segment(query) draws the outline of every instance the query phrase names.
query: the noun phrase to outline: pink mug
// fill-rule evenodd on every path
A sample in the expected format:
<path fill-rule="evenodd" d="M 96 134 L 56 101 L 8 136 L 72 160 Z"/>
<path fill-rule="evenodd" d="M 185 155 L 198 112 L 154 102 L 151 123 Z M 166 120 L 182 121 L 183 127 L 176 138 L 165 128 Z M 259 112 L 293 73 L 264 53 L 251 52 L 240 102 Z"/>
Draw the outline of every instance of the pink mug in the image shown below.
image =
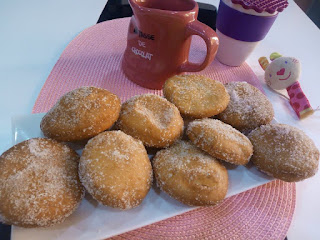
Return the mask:
<path fill-rule="evenodd" d="M 198 4 L 193 0 L 128 0 L 131 6 L 134 14 L 129 25 L 127 41 L 127 46 L 122 59 L 122 69 L 126 76 L 132 81 L 143 87 L 151 89 L 161 89 L 165 81 L 172 76 L 184 72 L 197 72 L 202 70 L 212 62 L 216 54 L 218 48 L 219 42 L 217 35 L 211 28 L 197 20 L 198 10 Z M 197 35 L 203 38 L 207 47 L 207 53 L 203 63 L 193 63 L 188 61 L 191 39 L 191 35 Z"/>

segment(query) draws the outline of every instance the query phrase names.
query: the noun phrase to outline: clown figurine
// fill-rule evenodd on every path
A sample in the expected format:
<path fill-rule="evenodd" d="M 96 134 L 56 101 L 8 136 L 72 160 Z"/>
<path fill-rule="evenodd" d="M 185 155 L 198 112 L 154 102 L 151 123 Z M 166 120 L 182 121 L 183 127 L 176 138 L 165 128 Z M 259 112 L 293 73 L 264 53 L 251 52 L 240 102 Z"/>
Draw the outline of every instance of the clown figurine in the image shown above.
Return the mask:
<path fill-rule="evenodd" d="M 270 56 L 271 64 L 265 56 L 258 59 L 261 67 L 265 70 L 265 80 L 268 86 L 274 90 L 278 90 L 287 89 L 288 94 L 290 98 L 290 104 L 300 119 L 304 118 L 310 115 L 314 112 L 308 100 L 302 90 L 298 81 L 300 74 L 300 62 L 296 59 L 292 57 L 283 57 L 278 53 L 272 53 Z"/>

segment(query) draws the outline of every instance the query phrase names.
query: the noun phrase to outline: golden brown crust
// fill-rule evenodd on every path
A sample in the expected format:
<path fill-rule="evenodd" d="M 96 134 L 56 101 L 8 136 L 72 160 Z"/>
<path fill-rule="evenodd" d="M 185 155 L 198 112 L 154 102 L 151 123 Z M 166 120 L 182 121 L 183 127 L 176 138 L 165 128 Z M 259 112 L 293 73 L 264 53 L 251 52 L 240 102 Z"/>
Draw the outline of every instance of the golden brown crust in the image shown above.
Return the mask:
<path fill-rule="evenodd" d="M 274 117 L 274 113 L 272 105 L 265 95 L 261 91 L 255 87 L 245 82 L 229 82 L 225 86 L 230 96 L 230 101 L 227 108 L 221 113 L 217 115 L 218 119 L 233 126 L 235 128 L 243 132 L 252 130 L 262 125 L 270 123 Z"/>
<path fill-rule="evenodd" d="M 120 99 L 114 94 L 104 89 L 93 87 L 82 87 L 69 92 L 61 97 L 53 107 L 43 118 L 40 126 L 45 136 L 61 141 L 78 141 L 90 138 L 111 127 L 118 118 L 121 106 Z"/>
<path fill-rule="evenodd" d="M 0 220 L 7 224 L 11 224 L 23 227 L 45 227 L 57 224 L 65 220 L 77 207 L 84 195 L 84 190 L 80 182 L 78 175 L 78 166 L 79 156 L 71 149 L 65 145 L 57 142 L 51 139 L 35 138 L 19 143 L 8 150 L 0 156 Z"/>
<path fill-rule="evenodd" d="M 199 120 L 196 120 L 188 124 L 187 134 L 191 141 L 197 146 L 214 157 L 236 165 L 244 165 L 248 163 L 253 152 L 253 147 L 249 139 L 244 135 L 233 127 L 218 120 L 212 119 L 203 119 Z"/>
<path fill-rule="evenodd" d="M 228 174 L 226 168 L 214 158 L 199 149 L 191 143 L 184 141 L 179 141 L 170 147 L 159 151 L 153 159 L 153 167 L 156 180 L 159 188 L 177 200 L 185 204 L 193 206 L 207 206 L 216 204 L 225 198 L 228 188 Z"/>
<path fill-rule="evenodd" d="M 171 102 L 177 106 L 182 115 L 189 117 L 195 118 L 199 118 L 210 117 L 218 114 L 225 110 L 229 102 L 230 97 L 225 88 L 223 84 L 219 82 L 204 76 L 198 75 L 177 75 L 168 79 L 165 83 L 163 90 L 164 96 Z"/>
<path fill-rule="evenodd" d="M 177 108 L 171 103 L 164 98 L 156 95 L 148 94 L 133 97 L 123 104 L 121 110 L 118 122 L 118 127 L 124 132 L 142 141 L 145 146 L 152 147 L 158 147 L 156 148 L 166 147 L 170 145 L 180 137 L 183 131 L 183 120 Z"/>
<path fill-rule="evenodd" d="M 265 125 L 252 131 L 249 136 L 254 148 L 254 153 L 252 157 L 252 161 L 257 168 L 269 175 L 287 182 L 293 182 L 300 181 L 313 176 L 317 171 L 319 163 L 319 151 L 312 140 L 302 131 L 294 127 L 283 124 L 271 124 L 269 125 Z"/>
<path fill-rule="evenodd" d="M 128 135 L 120 131 L 108 131 L 100 134 L 93 138 L 87 143 L 80 159 L 79 173 L 81 181 L 89 193 L 98 201 L 103 204 L 114 208 L 127 209 L 133 208 L 139 205 L 143 200 L 147 194 L 151 186 L 152 180 L 152 167 L 146 151 L 142 143 Z"/>

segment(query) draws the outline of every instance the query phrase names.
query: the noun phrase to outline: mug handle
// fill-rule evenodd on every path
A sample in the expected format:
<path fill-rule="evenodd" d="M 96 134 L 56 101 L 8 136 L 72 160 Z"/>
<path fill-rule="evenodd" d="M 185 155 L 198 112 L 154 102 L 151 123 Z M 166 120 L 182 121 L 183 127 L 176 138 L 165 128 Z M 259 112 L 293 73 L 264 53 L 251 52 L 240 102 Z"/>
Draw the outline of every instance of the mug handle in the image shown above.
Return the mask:
<path fill-rule="evenodd" d="M 197 35 L 201 37 L 205 41 L 207 48 L 207 53 L 205 59 L 202 63 L 193 63 L 188 61 L 182 64 L 179 68 L 179 72 L 197 72 L 202 70 L 212 62 L 217 52 L 219 44 L 219 40 L 217 35 L 215 31 L 206 25 L 197 20 L 187 24 L 186 29 L 186 39 L 191 36 L 193 35 Z"/>

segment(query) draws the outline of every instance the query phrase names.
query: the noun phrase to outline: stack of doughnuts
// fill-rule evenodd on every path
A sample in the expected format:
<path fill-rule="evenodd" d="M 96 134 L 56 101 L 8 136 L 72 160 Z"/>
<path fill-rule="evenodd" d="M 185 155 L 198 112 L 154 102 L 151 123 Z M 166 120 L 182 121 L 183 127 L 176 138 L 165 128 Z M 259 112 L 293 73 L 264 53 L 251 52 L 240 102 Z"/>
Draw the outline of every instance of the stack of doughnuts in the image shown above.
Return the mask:
<path fill-rule="evenodd" d="M 228 189 L 228 164 L 245 165 L 251 160 L 259 170 L 271 176 L 287 181 L 300 181 L 314 175 L 318 169 L 319 159 L 319 152 L 312 140 L 299 129 L 283 124 L 271 124 L 274 114 L 272 106 L 266 97 L 255 87 L 245 82 L 233 82 L 225 85 L 212 79 L 198 75 L 182 75 L 169 78 L 163 88 L 164 97 L 148 94 L 133 97 L 121 104 L 119 97 L 107 90 L 94 87 L 81 87 L 63 95 L 43 118 L 40 125 L 45 138 L 33 138 L 15 145 L 0 156 L 0 222 L 25 227 L 45 227 L 60 223 L 76 209 L 84 195 L 84 189 L 102 205 L 124 210 L 139 206 L 147 195 L 154 179 L 160 189 L 176 200 L 191 206 L 209 206 L 221 202 L 226 196 Z M 81 157 L 63 142 L 79 142 L 86 142 Z M 151 162 L 146 151 L 151 148 L 156 151 Z"/>

